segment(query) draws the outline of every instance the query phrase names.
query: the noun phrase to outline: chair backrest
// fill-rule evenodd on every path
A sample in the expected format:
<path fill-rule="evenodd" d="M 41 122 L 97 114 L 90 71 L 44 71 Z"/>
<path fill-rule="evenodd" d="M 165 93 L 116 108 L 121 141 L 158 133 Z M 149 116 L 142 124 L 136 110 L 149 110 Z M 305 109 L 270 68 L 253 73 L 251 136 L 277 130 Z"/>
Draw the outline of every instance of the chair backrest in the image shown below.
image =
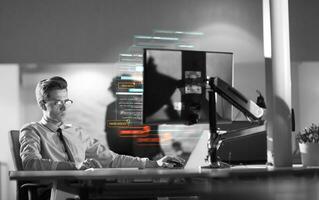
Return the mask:
<path fill-rule="evenodd" d="M 10 131 L 9 132 L 9 137 L 10 147 L 14 163 L 16 170 L 23 170 L 22 161 L 20 155 L 20 150 L 19 135 L 20 131 L 18 130 L 12 130 Z"/>

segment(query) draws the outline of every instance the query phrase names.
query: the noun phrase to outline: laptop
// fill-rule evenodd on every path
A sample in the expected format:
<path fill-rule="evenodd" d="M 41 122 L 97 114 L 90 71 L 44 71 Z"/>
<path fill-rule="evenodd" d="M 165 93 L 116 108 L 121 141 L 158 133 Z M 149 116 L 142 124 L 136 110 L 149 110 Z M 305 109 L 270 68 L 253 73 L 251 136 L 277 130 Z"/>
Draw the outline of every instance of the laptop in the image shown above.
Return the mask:
<path fill-rule="evenodd" d="M 191 153 L 189 158 L 184 167 L 184 169 L 198 169 L 202 167 L 202 166 L 206 166 L 210 165 L 210 161 L 208 159 L 207 161 L 208 149 L 208 145 L 210 134 L 211 133 L 207 130 L 204 130 L 202 134 L 197 143 L 195 147 Z"/>

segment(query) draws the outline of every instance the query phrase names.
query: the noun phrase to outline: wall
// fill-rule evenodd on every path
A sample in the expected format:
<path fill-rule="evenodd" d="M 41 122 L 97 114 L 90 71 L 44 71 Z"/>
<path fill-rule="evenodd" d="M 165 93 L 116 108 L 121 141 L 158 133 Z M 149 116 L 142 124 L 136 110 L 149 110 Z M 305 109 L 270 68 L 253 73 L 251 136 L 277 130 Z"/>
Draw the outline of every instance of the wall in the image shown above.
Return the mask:
<path fill-rule="evenodd" d="M 319 62 L 319 55 L 318 46 L 319 40 L 318 36 L 319 32 L 319 20 L 318 22 L 319 15 L 317 11 L 319 7 L 319 2 L 315 0 L 310 0 L 305 3 L 301 1 L 294 1 L 289 1 L 290 27 L 290 40 L 292 67 L 292 102 L 295 109 L 296 121 L 296 132 L 298 132 L 307 126 L 311 125 L 311 123 L 319 123 L 317 112 L 318 112 L 318 104 L 315 98 L 319 95 L 317 87 L 319 83 L 317 76 L 319 72 L 318 70 Z"/>
<path fill-rule="evenodd" d="M 306 4 L 304 1 L 289 0 L 289 13 L 290 17 L 289 20 L 290 26 L 290 30 L 291 60 L 297 62 L 310 61 L 310 62 L 319 60 L 319 53 L 318 49 L 319 37 L 318 38 L 319 32 L 319 20 L 318 22 L 319 15 L 318 11 L 319 7 L 319 1 L 315 0 L 308 0 Z"/>
<path fill-rule="evenodd" d="M 8 134 L 9 131 L 13 129 L 19 129 L 20 125 L 19 123 L 20 119 L 19 100 L 19 69 L 17 65 L 9 64 L 2 64 L 0 67 L 0 72 L 1 76 L 0 81 L 0 92 L 1 96 L 0 101 L 0 109 L 1 113 L 0 118 L 1 123 L 0 130 L 1 136 L 0 145 L 1 149 L 0 158 L 0 162 L 4 164 L 1 167 L 1 181 L 0 179 L 1 187 L 1 199 L 11 200 L 15 199 L 15 182 L 11 181 L 9 184 L 8 173 L 8 169 L 13 169 L 13 164 L 10 149 Z"/>
<path fill-rule="evenodd" d="M 132 35 L 137 34 L 151 34 L 153 29 L 192 31 L 203 30 L 207 36 L 218 41 L 223 47 L 212 42 L 206 40 L 209 50 L 234 50 L 244 49 L 244 51 L 236 52 L 237 60 L 259 60 L 262 55 L 261 41 L 262 37 L 262 27 L 261 2 L 250 0 L 203 0 L 199 1 L 193 0 L 158 1 L 154 0 L 141 0 L 137 1 L 125 0 L 111 0 L 107 1 L 101 0 L 91 1 L 87 0 L 51 1 L 32 0 L 27 2 L 14 1 L 1 1 L 0 24 L 0 46 L 0 62 L 94 62 L 103 61 L 112 62 L 117 61 L 118 53 L 125 50 L 132 44 Z"/>
<path fill-rule="evenodd" d="M 318 117 L 319 105 L 317 100 L 319 97 L 319 91 L 317 85 L 319 85 L 319 79 L 317 78 L 319 73 L 319 61 L 308 61 L 298 62 L 294 61 L 292 64 L 292 104 L 295 111 L 296 129 L 293 135 L 295 135 L 299 132 L 303 130 L 304 128 L 309 127 L 312 123 L 319 124 L 319 115 Z M 296 147 L 296 143 L 294 140 L 293 147 Z"/>
<path fill-rule="evenodd" d="M 194 42 L 199 50 L 232 51 L 235 57 L 234 66 L 235 77 L 234 81 L 236 88 L 251 99 L 255 99 L 258 94 L 254 91 L 258 89 L 264 93 L 265 88 L 262 40 L 262 2 L 254 0 L 203 0 L 199 1 L 193 0 L 158 1 L 154 0 L 141 0 L 137 1 L 121 0 L 106 1 L 102 0 L 90 1 L 77 1 L 73 0 L 67 1 L 47 1 L 33 0 L 28 2 L 12 1 L 6 1 L 0 2 L 1 11 L 0 16 L 0 62 L 29 63 L 107 62 L 112 63 L 118 60 L 119 53 L 124 52 L 133 42 L 133 35 L 151 34 L 154 29 L 189 31 L 199 31 L 205 34 L 202 38 Z M 245 78 L 252 77 L 252 79 Z"/>
<path fill-rule="evenodd" d="M 318 113 L 319 109 L 319 101 L 316 99 L 319 99 L 319 87 L 316 86 L 319 84 L 318 76 L 319 74 L 319 62 L 302 62 L 297 66 L 298 76 L 299 81 L 298 88 L 296 88 L 299 92 L 298 101 L 299 113 L 298 113 L 300 124 L 300 129 L 304 128 L 311 125 L 311 123 L 319 124 L 319 117 Z"/>

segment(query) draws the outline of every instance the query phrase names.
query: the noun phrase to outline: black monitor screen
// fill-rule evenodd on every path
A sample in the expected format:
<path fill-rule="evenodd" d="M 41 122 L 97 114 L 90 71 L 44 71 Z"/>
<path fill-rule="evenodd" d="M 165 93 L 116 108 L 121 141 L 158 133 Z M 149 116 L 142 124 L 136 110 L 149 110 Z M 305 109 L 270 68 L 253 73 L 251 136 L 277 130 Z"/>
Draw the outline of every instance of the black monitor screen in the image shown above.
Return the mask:
<path fill-rule="evenodd" d="M 198 123 L 208 123 L 208 99 L 205 84 L 205 80 L 207 76 L 212 77 L 219 77 L 231 85 L 233 85 L 233 54 L 228 52 L 189 51 L 183 50 L 149 49 L 144 49 L 144 55 L 143 59 L 144 69 L 144 86 L 143 109 L 143 121 L 147 124 L 184 124 L 192 118 L 194 114 L 198 116 Z M 225 100 L 217 95 L 216 104 L 217 118 L 219 122 L 232 121 L 232 106 Z"/>

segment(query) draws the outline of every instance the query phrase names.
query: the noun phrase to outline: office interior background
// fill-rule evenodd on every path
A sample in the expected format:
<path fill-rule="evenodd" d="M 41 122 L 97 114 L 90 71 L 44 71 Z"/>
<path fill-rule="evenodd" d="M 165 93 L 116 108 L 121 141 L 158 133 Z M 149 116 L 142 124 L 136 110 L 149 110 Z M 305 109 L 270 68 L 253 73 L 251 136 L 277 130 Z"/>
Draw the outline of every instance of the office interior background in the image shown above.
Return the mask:
<path fill-rule="evenodd" d="M 119 55 L 126 52 L 134 43 L 134 35 L 152 35 L 155 30 L 167 30 L 203 33 L 202 35 L 191 40 L 192 50 L 234 52 L 234 87 L 254 101 L 257 97 L 256 89 L 264 95 L 266 86 L 263 23 L 263 0 L 183 0 L 167 1 L 147 0 L 131 1 L 127 0 L 65 1 L 46 1 L 34 0 L 22 2 L 0 0 L 0 104 L 1 138 L 0 142 L 1 182 L 0 193 L 2 199 L 15 199 L 15 183 L 9 181 L 7 171 L 14 170 L 8 140 L 8 130 L 18 129 L 27 122 L 39 120 L 42 114 L 36 107 L 33 90 L 36 82 L 53 74 L 66 76 L 70 83 L 70 96 L 80 100 L 83 106 L 77 108 L 79 112 L 73 113 L 74 118 L 92 134 L 106 144 L 104 129 L 105 107 L 114 100 L 108 89 L 109 83 L 119 72 Z M 318 62 L 319 57 L 317 48 L 319 31 L 318 12 L 319 2 L 312 0 L 306 1 L 290 0 L 289 5 L 290 46 L 292 81 L 292 106 L 295 110 L 296 122 L 296 132 L 311 124 L 319 122 L 318 107 L 319 90 L 316 86 L 319 81 L 317 77 L 319 73 Z M 199 134 L 202 127 L 195 127 L 193 135 Z M 163 144 L 163 148 L 167 153 L 171 150 Z M 244 120 L 244 116 L 235 116 L 239 120 Z M 192 145 L 186 145 L 187 150 L 191 151 Z M 291 140 L 295 149 L 294 139 Z"/>

